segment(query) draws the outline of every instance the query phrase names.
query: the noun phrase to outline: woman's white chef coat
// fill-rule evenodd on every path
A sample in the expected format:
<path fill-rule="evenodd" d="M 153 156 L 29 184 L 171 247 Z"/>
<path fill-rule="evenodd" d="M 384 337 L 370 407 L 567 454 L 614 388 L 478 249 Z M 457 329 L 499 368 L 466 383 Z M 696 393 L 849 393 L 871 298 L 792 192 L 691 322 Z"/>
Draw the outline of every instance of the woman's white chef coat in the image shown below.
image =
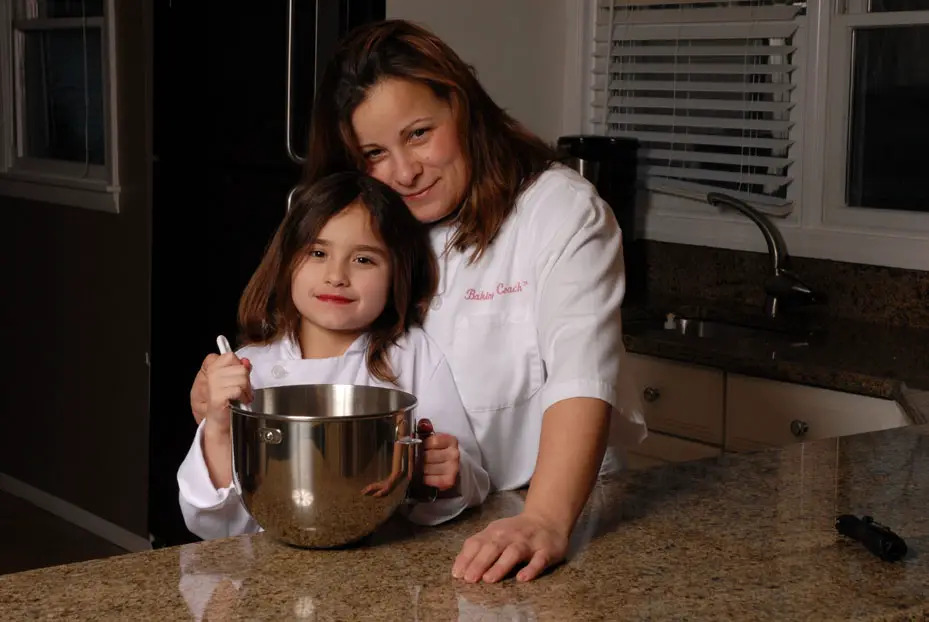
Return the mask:
<path fill-rule="evenodd" d="M 467 507 L 478 505 L 487 497 L 490 485 L 488 475 L 482 467 L 480 450 L 464 409 L 445 357 L 435 343 L 420 329 L 412 329 L 389 350 L 389 357 L 399 388 L 417 397 L 416 418 L 430 418 L 436 431 L 457 436 L 460 453 L 460 497 L 415 504 L 409 515 L 410 520 L 422 524 L 436 524 L 457 516 Z M 324 359 L 303 359 L 298 344 L 287 338 L 262 346 L 247 346 L 237 351 L 237 356 L 249 359 L 252 364 L 251 381 L 253 389 L 298 384 L 354 384 L 397 388 L 369 374 L 365 361 L 367 336 L 362 336 L 352 344 L 342 356 Z M 205 539 L 259 532 L 260 528 L 246 510 L 233 485 L 217 490 L 212 483 L 204 460 L 201 442 L 204 421 L 199 426 L 190 449 L 177 474 L 180 506 L 189 531 Z"/>
<path fill-rule="evenodd" d="M 587 180 L 568 167 L 558 165 L 542 174 L 521 194 L 514 210 L 480 260 L 469 264 L 469 254 L 445 249 L 453 227 L 435 227 L 432 232 L 432 242 L 440 263 L 440 284 L 424 327 L 445 353 L 475 433 L 494 489 L 512 489 L 528 484 L 535 466 L 544 411 L 556 402 L 573 397 L 596 397 L 613 405 L 610 447 L 641 442 L 646 434 L 641 407 L 624 362 L 620 308 L 625 286 L 621 234 L 613 212 Z M 603 466 L 608 469 L 612 456 L 609 452 Z M 561 440 L 570 446 L 570 436 Z"/>

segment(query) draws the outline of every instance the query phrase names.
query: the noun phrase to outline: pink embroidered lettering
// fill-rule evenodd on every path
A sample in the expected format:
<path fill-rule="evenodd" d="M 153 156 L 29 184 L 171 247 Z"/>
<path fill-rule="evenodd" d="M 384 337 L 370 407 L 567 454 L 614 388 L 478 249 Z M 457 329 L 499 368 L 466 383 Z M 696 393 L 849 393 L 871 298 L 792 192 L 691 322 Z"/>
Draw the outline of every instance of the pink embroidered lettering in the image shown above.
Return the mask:
<path fill-rule="evenodd" d="M 465 300 L 484 301 L 493 300 L 498 294 L 499 296 L 522 292 L 528 285 L 528 281 L 520 280 L 510 284 L 506 284 L 502 282 L 498 283 L 494 291 L 489 291 L 473 288 L 468 289 L 464 295 Z"/>
<path fill-rule="evenodd" d="M 466 300 L 472 300 L 481 301 L 492 300 L 494 297 L 494 293 L 481 290 L 477 290 L 473 288 L 467 290 L 465 297 Z"/>
<path fill-rule="evenodd" d="M 522 292 L 524 287 L 528 285 L 528 281 L 517 281 L 516 283 L 509 285 L 502 283 L 498 283 L 496 288 L 496 292 L 498 295 L 502 295 L 515 293 Z"/>

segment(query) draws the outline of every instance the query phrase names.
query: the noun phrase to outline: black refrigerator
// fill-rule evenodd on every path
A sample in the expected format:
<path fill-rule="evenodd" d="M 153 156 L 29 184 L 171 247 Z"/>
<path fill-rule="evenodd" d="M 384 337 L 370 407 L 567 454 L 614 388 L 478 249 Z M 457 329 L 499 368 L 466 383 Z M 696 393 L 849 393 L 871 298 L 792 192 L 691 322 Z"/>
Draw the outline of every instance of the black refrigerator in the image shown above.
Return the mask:
<path fill-rule="evenodd" d="M 272 234 L 286 212 L 287 197 L 298 180 L 306 143 L 315 83 L 339 38 L 355 25 L 384 18 L 385 0 L 263 0 L 259 2 L 204 0 L 154 0 L 152 26 L 153 167 L 150 422 L 149 529 L 155 548 L 197 540 L 185 527 L 178 506 L 176 471 L 189 448 L 196 427 L 189 408 L 189 388 L 205 354 L 215 351 L 217 334 L 235 338 L 237 302 Z"/>

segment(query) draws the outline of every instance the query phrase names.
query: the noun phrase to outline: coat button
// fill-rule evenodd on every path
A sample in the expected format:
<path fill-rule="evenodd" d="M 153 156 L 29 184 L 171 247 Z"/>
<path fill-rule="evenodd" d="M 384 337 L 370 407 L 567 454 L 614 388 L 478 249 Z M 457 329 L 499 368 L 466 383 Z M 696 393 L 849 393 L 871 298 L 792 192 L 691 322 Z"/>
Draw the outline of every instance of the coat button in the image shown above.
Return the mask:
<path fill-rule="evenodd" d="M 287 376 L 287 370 L 283 366 L 279 365 L 275 365 L 271 371 L 273 377 L 279 379 Z"/>
<path fill-rule="evenodd" d="M 433 310 L 437 310 L 441 309 L 442 305 L 442 297 L 440 296 L 435 296 L 432 300 L 430 305 Z"/>

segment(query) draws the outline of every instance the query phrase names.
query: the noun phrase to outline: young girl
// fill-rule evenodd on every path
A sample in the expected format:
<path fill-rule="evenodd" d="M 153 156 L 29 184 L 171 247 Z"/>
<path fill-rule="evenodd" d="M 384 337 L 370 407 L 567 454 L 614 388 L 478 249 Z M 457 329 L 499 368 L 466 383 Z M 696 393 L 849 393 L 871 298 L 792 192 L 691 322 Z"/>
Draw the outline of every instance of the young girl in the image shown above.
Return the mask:
<path fill-rule="evenodd" d="M 244 348 L 221 356 L 208 372 L 209 409 L 178 472 L 181 508 L 189 531 L 205 539 L 257 532 L 260 528 L 246 510 L 232 484 L 231 438 L 229 428 L 229 400 L 251 401 L 253 389 L 294 384 L 356 384 L 399 388 L 418 397 L 417 418 L 430 418 L 438 433 L 424 441 L 424 484 L 448 491 L 458 484 L 460 495 L 414 506 L 408 518 L 420 524 L 435 524 L 451 519 L 466 508 L 480 504 L 489 492 L 489 477 L 482 467 L 479 448 L 444 355 L 419 327 L 438 282 L 436 263 L 425 228 L 414 219 L 400 196 L 384 184 L 356 171 L 330 175 L 298 194 L 243 295 L 238 312 Z M 371 486 L 363 493 L 378 495 L 391 486 L 390 481 Z"/>

